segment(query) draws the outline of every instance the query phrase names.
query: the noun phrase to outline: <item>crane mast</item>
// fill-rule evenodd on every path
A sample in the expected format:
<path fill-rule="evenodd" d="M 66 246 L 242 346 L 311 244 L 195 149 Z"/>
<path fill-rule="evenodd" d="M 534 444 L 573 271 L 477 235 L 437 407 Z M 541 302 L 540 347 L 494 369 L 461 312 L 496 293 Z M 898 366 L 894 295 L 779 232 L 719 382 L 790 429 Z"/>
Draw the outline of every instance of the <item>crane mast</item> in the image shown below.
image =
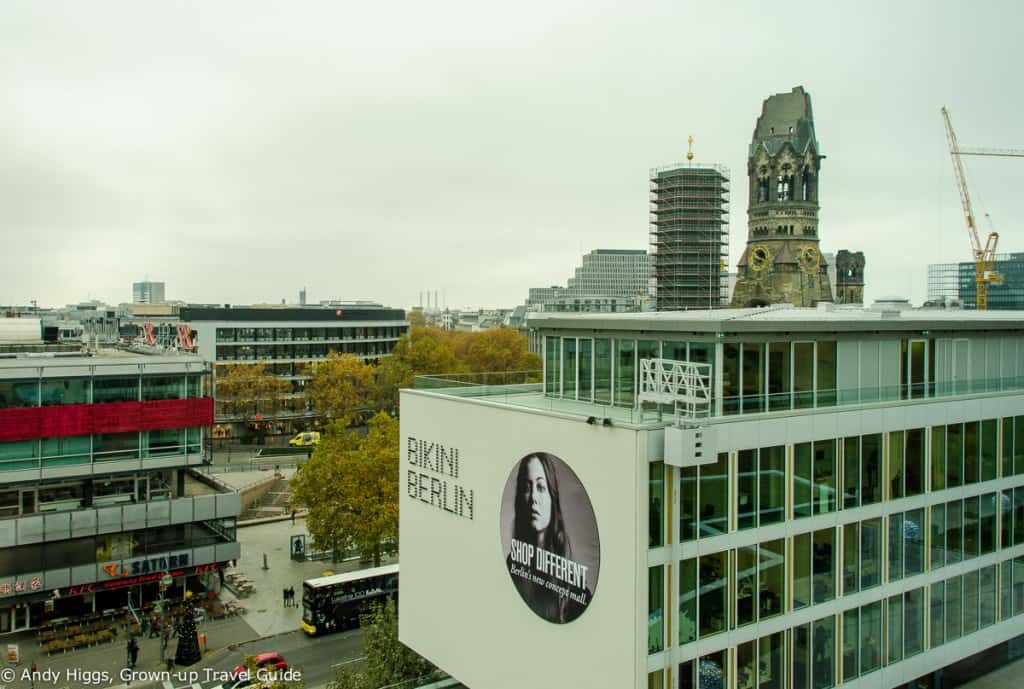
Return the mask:
<path fill-rule="evenodd" d="M 970 240 L 975 267 L 976 299 L 976 310 L 987 310 L 988 283 L 1002 284 L 1004 278 L 993 270 L 993 266 L 999 235 L 994 230 L 988 234 L 984 245 L 981 244 L 975 222 L 965 175 L 960 155 L 1024 155 L 1022 152 L 1005 150 L 997 152 L 989 152 L 985 149 L 960 149 L 947 109 L 943 107 L 941 111 L 944 121 L 947 138 Z"/>

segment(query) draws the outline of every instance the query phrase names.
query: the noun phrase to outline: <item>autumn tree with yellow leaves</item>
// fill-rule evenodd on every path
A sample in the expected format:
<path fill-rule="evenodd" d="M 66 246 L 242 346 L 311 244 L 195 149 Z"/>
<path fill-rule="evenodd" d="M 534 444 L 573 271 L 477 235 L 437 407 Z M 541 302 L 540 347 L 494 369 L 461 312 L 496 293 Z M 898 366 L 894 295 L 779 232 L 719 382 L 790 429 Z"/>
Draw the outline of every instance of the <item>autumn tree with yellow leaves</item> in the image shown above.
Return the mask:
<path fill-rule="evenodd" d="M 368 420 L 366 435 L 346 427 L 345 421 L 332 421 L 310 461 L 299 468 L 290 482 L 292 490 L 292 505 L 308 508 L 307 525 L 315 547 L 340 552 L 355 548 L 379 566 L 384 555 L 395 554 L 398 549 L 398 478 L 399 472 L 398 421 L 382 411 Z"/>
<path fill-rule="evenodd" d="M 312 377 L 306 388 L 306 394 L 311 405 L 322 417 L 325 423 L 335 420 L 341 420 L 349 424 L 357 424 L 362 422 L 367 413 L 378 407 L 376 403 L 378 395 L 375 380 L 374 367 L 355 355 L 332 352 L 328 357 L 311 368 Z"/>

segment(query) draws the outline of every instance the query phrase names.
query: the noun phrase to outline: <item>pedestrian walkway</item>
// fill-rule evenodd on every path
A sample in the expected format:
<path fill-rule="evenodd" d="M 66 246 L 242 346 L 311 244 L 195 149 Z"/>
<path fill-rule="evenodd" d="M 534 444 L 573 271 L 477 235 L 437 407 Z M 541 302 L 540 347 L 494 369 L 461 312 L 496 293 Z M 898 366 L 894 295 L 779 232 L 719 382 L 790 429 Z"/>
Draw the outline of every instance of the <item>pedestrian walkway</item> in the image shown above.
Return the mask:
<path fill-rule="evenodd" d="M 252 595 L 239 600 L 248 607 L 247 621 L 261 637 L 298 629 L 301 616 L 302 582 L 307 579 L 321 576 L 327 571 L 335 573 L 351 571 L 369 566 L 356 560 L 334 563 L 329 560 L 297 562 L 290 559 L 291 548 L 290 541 L 291 535 L 305 535 L 308 543 L 310 539 L 304 519 L 298 516 L 295 525 L 289 519 L 237 529 L 237 537 L 242 554 L 236 568 L 252 581 L 255 589 Z M 285 607 L 283 601 L 283 589 L 294 586 L 296 602 L 295 607 Z M 267 569 L 263 569 L 263 556 L 266 555 Z"/>
<path fill-rule="evenodd" d="M 127 635 L 123 632 L 113 643 L 47 656 L 36 642 L 34 632 L 4 636 L 4 645 L 15 643 L 19 646 L 20 664 L 14 668 L 17 675 L 35 664 L 38 671 L 53 670 L 57 682 L 35 683 L 38 687 L 51 686 L 57 689 L 64 687 L 79 687 L 88 685 L 107 686 L 123 684 L 119 674 L 127 667 Z M 206 634 L 207 653 L 252 639 L 258 636 L 242 615 L 219 620 L 205 621 L 198 626 L 198 632 Z M 161 639 L 138 636 L 136 640 L 140 647 L 136 668 L 140 670 L 162 670 L 166 667 L 160 655 Z M 19 678 L 12 681 L 4 681 L 2 685 L 9 689 L 33 689 L 32 683 Z M 178 638 L 171 638 L 167 654 L 172 656 L 177 646 Z M 105 677 L 107 681 L 87 682 L 87 677 Z"/>

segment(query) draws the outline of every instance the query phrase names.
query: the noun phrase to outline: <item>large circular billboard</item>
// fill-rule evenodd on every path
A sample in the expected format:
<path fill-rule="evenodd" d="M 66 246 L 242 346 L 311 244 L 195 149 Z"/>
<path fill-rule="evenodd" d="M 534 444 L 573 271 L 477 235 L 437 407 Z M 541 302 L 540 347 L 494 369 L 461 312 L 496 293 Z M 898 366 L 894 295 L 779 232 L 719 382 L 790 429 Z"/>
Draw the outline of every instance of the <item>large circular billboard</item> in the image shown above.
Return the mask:
<path fill-rule="evenodd" d="M 571 622 L 580 616 L 591 603 L 597 584 L 600 565 L 600 544 L 596 520 L 590 499 L 578 477 L 564 461 L 549 453 L 537 452 L 525 456 L 515 464 L 506 482 L 501 503 L 501 520 L 503 552 L 512 582 L 522 599 L 537 615 L 550 622 L 560 624 Z"/>

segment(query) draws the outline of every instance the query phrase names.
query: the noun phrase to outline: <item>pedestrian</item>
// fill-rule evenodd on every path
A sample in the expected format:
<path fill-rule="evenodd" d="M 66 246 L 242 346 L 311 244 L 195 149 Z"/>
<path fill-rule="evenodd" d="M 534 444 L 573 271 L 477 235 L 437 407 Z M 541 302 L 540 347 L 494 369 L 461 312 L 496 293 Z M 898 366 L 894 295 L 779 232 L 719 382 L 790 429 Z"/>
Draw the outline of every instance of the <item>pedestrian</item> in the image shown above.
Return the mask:
<path fill-rule="evenodd" d="M 290 596 L 292 603 L 293 607 L 298 607 L 298 604 L 295 597 L 295 593 L 294 586 L 290 586 Z"/>
<path fill-rule="evenodd" d="M 129 637 L 127 644 L 128 666 L 134 670 L 136 665 L 138 653 L 138 645 L 134 637 Z"/>
<path fill-rule="evenodd" d="M 293 509 L 291 511 L 291 522 L 293 526 L 295 523 L 296 511 L 297 510 Z"/>
<path fill-rule="evenodd" d="M 286 608 L 288 605 L 288 589 L 284 587 L 283 592 L 283 603 Z"/>
<path fill-rule="evenodd" d="M 164 626 L 161 638 L 161 657 L 164 657 L 166 653 L 170 638 L 170 631 L 168 626 Z"/>

